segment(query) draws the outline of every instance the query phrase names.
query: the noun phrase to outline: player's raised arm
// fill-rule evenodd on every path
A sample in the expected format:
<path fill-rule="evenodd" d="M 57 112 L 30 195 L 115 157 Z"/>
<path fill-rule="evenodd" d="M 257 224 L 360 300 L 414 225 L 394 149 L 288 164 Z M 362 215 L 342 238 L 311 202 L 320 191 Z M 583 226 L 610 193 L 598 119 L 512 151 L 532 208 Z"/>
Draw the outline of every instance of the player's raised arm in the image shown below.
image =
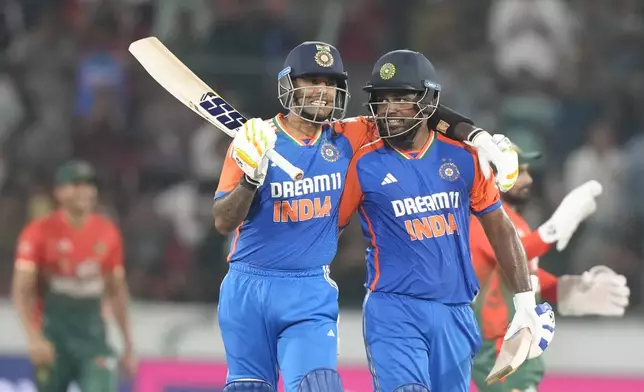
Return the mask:
<path fill-rule="evenodd" d="M 222 234 L 228 234 L 241 224 L 247 215 L 257 190 L 264 182 L 268 169 L 268 159 L 265 152 L 274 147 L 276 139 L 275 131 L 259 118 L 249 120 L 234 138 L 224 163 L 220 180 L 212 210 L 215 228 Z"/>
<path fill-rule="evenodd" d="M 37 221 L 27 226 L 20 235 L 16 252 L 11 294 L 14 307 L 25 331 L 28 343 L 30 359 L 34 365 L 49 364 L 54 361 L 55 352 L 53 346 L 43 335 L 40 327 L 35 316 L 37 308 L 37 287 L 38 265 L 41 260 L 42 244 L 39 225 Z"/>

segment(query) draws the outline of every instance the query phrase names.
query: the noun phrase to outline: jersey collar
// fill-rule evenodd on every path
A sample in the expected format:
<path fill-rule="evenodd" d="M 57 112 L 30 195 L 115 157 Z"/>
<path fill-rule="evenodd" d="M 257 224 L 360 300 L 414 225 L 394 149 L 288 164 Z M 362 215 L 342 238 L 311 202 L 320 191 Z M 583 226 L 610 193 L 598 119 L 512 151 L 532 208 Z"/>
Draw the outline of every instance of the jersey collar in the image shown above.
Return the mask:
<path fill-rule="evenodd" d="M 300 146 L 311 146 L 316 144 L 320 140 L 322 133 L 322 129 L 312 138 L 306 143 L 300 139 L 290 134 L 283 122 L 283 114 L 279 114 L 273 118 L 273 123 L 279 132 L 281 132 L 287 136 L 291 141 Z"/>
<path fill-rule="evenodd" d="M 432 146 L 435 139 L 435 131 L 430 130 L 429 136 L 427 140 L 423 146 L 418 150 L 405 151 L 401 150 L 390 144 L 393 150 L 397 152 L 399 155 L 408 160 L 419 159 L 423 158 Z"/>

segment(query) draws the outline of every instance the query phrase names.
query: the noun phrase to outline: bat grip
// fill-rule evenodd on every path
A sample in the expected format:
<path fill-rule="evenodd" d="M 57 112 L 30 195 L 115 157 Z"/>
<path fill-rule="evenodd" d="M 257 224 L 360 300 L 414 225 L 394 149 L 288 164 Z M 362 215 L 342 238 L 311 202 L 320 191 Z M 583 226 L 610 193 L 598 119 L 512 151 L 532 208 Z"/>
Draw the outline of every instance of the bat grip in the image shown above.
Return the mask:
<path fill-rule="evenodd" d="M 301 180 L 303 177 L 303 171 L 293 165 L 275 150 L 272 149 L 267 151 L 266 156 L 281 169 L 293 180 Z"/>

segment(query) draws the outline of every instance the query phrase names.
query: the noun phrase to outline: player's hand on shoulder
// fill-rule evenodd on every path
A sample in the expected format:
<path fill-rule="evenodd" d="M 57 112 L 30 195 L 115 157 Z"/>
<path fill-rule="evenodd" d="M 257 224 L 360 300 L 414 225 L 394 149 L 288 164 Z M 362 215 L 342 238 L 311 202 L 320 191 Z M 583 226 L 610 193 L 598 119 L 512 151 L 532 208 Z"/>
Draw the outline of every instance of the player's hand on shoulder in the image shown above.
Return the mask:
<path fill-rule="evenodd" d="M 602 192 L 602 187 L 599 182 L 592 180 L 579 186 L 566 195 L 549 220 L 540 226 L 538 230 L 540 236 L 544 242 L 549 243 L 557 242 L 557 250 L 561 251 L 565 249 L 569 241 L 576 230 L 581 223 L 595 212 L 597 208 L 596 199 Z"/>
<path fill-rule="evenodd" d="M 515 314 L 503 340 L 507 340 L 514 336 L 520 329 L 527 328 L 531 333 L 531 343 L 527 358 L 532 359 L 541 356 L 552 341 L 554 336 L 555 328 L 555 315 L 552 307 L 547 303 L 536 305 L 534 292 L 517 293 L 514 297 Z"/>
<path fill-rule="evenodd" d="M 274 129 L 266 122 L 259 118 L 252 118 L 247 121 L 239 132 L 235 136 L 233 140 L 232 157 L 237 164 L 244 173 L 248 181 L 258 186 L 263 184 L 268 168 L 268 159 L 265 154 L 270 150 L 274 148 L 277 136 Z"/>
<path fill-rule="evenodd" d="M 501 134 L 490 135 L 488 132 L 481 130 L 468 144 L 474 146 L 477 150 L 479 165 L 486 179 L 491 175 L 491 164 L 495 166 L 496 172 L 495 180 L 499 191 L 506 192 L 511 189 L 517 181 L 519 169 L 518 155 L 509 139 Z"/>
<path fill-rule="evenodd" d="M 558 310 L 561 315 L 574 316 L 594 315 L 618 317 L 623 316 L 629 303 L 630 293 L 626 278 L 622 275 L 618 274 L 608 267 L 604 266 L 596 266 L 580 275 L 565 275 L 559 278 L 557 290 Z"/>

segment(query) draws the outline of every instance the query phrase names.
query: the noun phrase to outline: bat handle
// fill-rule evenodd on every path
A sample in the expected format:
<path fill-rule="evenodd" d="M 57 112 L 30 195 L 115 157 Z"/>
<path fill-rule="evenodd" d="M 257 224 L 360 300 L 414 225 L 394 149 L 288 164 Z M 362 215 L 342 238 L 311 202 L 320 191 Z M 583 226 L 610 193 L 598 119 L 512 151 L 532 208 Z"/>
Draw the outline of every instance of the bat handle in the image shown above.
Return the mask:
<path fill-rule="evenodd" d="M 303 171 L 293 165 L 281 155 L 273 149 L 267 151 L 266 156 L 289 176 L 293 180 L 301 180 L 304 175 Z"/>

